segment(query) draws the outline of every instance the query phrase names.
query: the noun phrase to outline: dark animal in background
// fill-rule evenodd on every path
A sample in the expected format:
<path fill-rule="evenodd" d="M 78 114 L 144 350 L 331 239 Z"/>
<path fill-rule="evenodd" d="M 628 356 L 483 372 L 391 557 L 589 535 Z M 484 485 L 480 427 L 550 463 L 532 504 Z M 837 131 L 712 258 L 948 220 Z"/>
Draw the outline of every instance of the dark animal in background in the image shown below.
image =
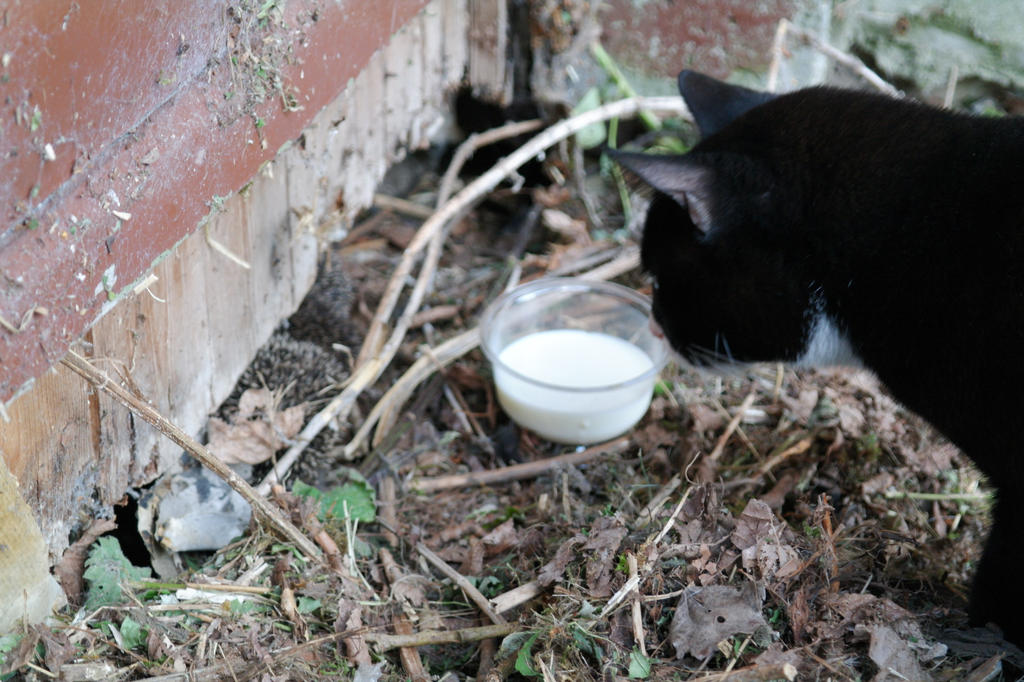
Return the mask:
<path fill-rule="evenodd" d="M 696 120 L 702 139 L 689 153 L 673 157 L 616 152 L 615 159 L 656 190 L 642 236 L 642 263 L 654 281 L 653 315 L 676 351 L 699 366 L 729 361 L 788 361 L 807 365 L 860 364 L 875 372 L 897 399 L 930 422 L 972 458 L 997 490 L 991 532 L 974 580 L 969 611 L 972 624 L 998 623 L 1009 641 L 1024 645 L 1024 432 L 1024 178 L 1024 119 L 975 117 L 874 94 L 816 87 L 776 96 L 730 85 L 686 70 L 679 77 L 679 88 Z"/>

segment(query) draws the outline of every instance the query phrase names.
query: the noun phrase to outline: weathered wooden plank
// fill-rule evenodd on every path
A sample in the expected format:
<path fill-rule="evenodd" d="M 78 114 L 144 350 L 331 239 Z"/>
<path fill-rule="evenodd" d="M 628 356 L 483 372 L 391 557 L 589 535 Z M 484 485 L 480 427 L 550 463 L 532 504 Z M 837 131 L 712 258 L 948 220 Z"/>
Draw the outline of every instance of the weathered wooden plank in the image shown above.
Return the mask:
<path fill-rule="evenodd" d="M 487 98 L 501 104 L 510 104 L 512 97 L 512 73 L 507 64 L 508 32 L 508 13 L 506 0 L 475 0 L 469 4 L 470 11 L 469 44 L 469 80 L 475 91 Z"/>
<path fill-rule="evenodd" d="M 441 0 L 440 9 L 444 37 L 443 44 L 444 55 L 443 68 L 443 81 L 450 83 L 465 83 L 467 79 L 467 68 L 469 51 L 467 37 L 469 33 L 469 10 L 467 6 L 468 0 Z"/>
<path fill-rule="evenodd" d="M 67 535 L 78 521 L 80 513 L 89 511 L 93 506 L 90 501 L 100 477 L 97 458 L 93 414 L 97 407 L 89 391 L 66 369 L 56 368 L 37 378 L 31 392 L 11 405 L 9 409 L 10 423 L 0 424 L 0 451 L 10 472 L 19 481 L 22 496 L 37 516 L 48 521 L 43 525 L 44 537 L 50 546 L 62 550 L 61 539 L 66 543 Z"/>
<path fill-rule="evenodd" d="M 465 0 L 436 0 L 428 6 L 436 15 L 395 37 L 415 44 L 394 50 L 390 69 L 414 69 L 419 86 L 402 92 L 401 110 L 405 128 L 387 120 L 385 101 L 398 94 L 384 85 L 385 63 L 382 50 L 369 59 L 367 68 L 313 118 L 299 140 L 280 152 L 267 171 L 252 178 L 246 192 L 223 198 L 205 196 L 202 201 L 224 209 L 209 216 L 209 236 L 252 267 L 246 270 L 210 246 L 202 228 L 183 240 L 150 270 L 156 279 L 146 291 L 126 295 L 91 327 L 84 351 L 110 373 L 121 377 L 162 412 L 190 433 L 199 433 L 209 413 L 225 397 L 242 369 L 279 321 L 294 310 L 315 276 L 319 229 L 339 224 L 330 217 L 340 205 L 350 218 L 370 204 L 375 186 L 385 171 L 393 138 L 410 140 L 409 125 L 435 126 L 437 119 L 426 113 L 429 102 L 439 116 L 444 94 L 461 78 L 465 65 L 465 17 L 448 18 L 448 11 L 465 11 Z M 0 422 L 0 451 L 40 524 L 52 557 L 60 556 L 74 529 L 93 515 L 105 515 L 129 486 L 140 485 L 177 466 L 181 451 L 121 407 L 88 390 L 79 379 L 57 368 L 36 379 L 35 387 L 9 404 L 10 423 Z M 443 68 L 421 64 L 429 40 L 432 54 L 444 53 Z M 171 178 L 163 178 L 158 185 L 167 188 Z M 404 73 L 391 76 L 401 82 Z"/>
<path fill-rule="evenodd" d="M 409 131 L 409 148 L 420 149 L 429 146 L 431 138 L 438 134 L 444 124 L 445 91 L 430 88 L 430 84 L 440 82 L 444 77 L 444 24 L 438 7 L 432 5 L 419 14 L 415 21 L 420 22 L 420 52 L 410 58 L 419 62 L 422 68 L 419 91 L 421 100 L 413 114 L 413 119 Z"/>
<path fill-rule="evenodd" d="M 236 191 L 353 78 L 393 32 L 429 3 L 425 0 L 322 2 L 307 0 L 280 4 L 267 22 L 257 21 L 255 7 L 237 7 L 231 17 L 221 2 L 190 2 L 174 13 L 154 6 L 139 12 L 119 12 L 106 0 L 69 13 L 36 3 L 21 3 L 4 14 L 5 40 L 11 53 L 0 88 L 12 110 L 13 124 L 4 129 L 12 150 L 0 163 L 8 172 L 0 180 L 0 203 L 7 217 L 0 229 L 0 316 L 26 326 L 23 333 L 0 332 L 0 400 L 7 401 L 55 362 L 109 308 L 108 292 L 119 293 L 151 268 L 156 258 L 194 230 L 211 197 Z M 267 72 L 280 77 L 283 92 L 267 92 Z M 114 34 L 134 37 L 110 49 L 107 38 Z"/>

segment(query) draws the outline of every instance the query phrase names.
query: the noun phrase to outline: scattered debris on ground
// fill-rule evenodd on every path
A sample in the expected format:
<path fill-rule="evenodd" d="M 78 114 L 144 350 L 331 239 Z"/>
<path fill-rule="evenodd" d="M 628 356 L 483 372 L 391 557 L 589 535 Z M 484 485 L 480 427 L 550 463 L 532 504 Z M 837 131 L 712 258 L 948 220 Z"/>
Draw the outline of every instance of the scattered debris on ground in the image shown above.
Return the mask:
<path fill-rule="evenodd" d="M 208 449 L 239 469 L 316 551 L 306 551 L 257 521 L 218 550 L 179 552 L 171 565 L 135 566 L 107 534 L 61 574 L 74 605 L 58 624 L 0 638 L 4 671 L 31 679 L 259 679 L 456 680 L 546 679 L 857 680 L 988 680 L 1024 669 L 1024 655 L 988 632 L 965 629 L 966 588 L 984 533 L 988 494 L 964 456 L 892 400 L 871 374 L 850 370 L 795 371 L 779 366 L 753 366 L 718 375 L 672 366 L 662 374 L 650 412 L 632 432 L 605 444 L 579 450 L 546 442 L 512 424 L 497 406 L 487 363 L 475 347 L 474 326 L 485 305 L 511 284 L 552 274 L 610 277 L 644 292 L 648 285 L 636 268 L 636 248 L 614 171 L 600 160 L 558 147 L 546 157 L 542 183 L 493 184 L 484 201 L 468 201 L 430 235 L 421 226 L 450 193 L 427 155 L 405 162 L 416 182 L 399 200 L 384 198 L 344 240 L 327 248 L 321 278 L 303 308 L 273 336 L 207 430 Z M 167 521 L 149 524 L 150 546 L 168 547 Z M 186 507 L 212 499 L 207 478 L 189 474 L 198 494 Z M 408 292 L 412 261 L 431 286 Z M 409 314 L 394 319 L 390 312 L 412 300 Z M 220 497 L 221 511 L 238 503 Z"/>

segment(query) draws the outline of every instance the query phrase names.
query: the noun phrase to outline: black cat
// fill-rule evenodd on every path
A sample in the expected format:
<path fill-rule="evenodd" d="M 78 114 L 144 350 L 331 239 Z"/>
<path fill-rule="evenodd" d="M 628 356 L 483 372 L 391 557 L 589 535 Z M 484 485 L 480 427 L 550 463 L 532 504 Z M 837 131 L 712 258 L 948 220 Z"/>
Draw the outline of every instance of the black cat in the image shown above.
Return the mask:
<path fill-rule="evenodd" d="M 1024 645 L 1024 498 L 1024 459 L 1020 455 L 1024 414 L 1024 212 L 1024 119 L 973 117 L 879 95 L 817 87 L 775 96 L 723 83 L 686 70 L 679 77 L 679 89 L 694 116 L 703 139 L 687 154 L 674 157 L 617 152 L 614 158 L 656 190 L 642 237 L 642 263 L 654 280 L 653 315 L 676 351 L 695 363 L 782 360 L 808 365 L 859 364 L 874 371 L 902 403 L 928 420 L 968 454 L 998 490 L 990 536 L 974 581 L 969 611 L 973 624 L 998 623 L 1008 640 Z"/>

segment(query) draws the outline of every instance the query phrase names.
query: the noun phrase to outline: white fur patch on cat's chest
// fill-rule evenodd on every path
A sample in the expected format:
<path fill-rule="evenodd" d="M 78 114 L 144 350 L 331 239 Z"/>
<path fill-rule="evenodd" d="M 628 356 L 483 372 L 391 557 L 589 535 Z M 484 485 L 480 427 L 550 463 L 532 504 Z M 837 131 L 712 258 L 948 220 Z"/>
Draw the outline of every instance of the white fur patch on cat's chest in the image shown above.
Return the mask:
<path fill-rule="evenodd" d="M 828 315 L 823 312 L 814 312 L 803 350 L 798 357 L 795 364 L 800 367 L 844 366 L 855 367 L 863 367 L 863 363 L 855 352 L 848 338 Z"/>

